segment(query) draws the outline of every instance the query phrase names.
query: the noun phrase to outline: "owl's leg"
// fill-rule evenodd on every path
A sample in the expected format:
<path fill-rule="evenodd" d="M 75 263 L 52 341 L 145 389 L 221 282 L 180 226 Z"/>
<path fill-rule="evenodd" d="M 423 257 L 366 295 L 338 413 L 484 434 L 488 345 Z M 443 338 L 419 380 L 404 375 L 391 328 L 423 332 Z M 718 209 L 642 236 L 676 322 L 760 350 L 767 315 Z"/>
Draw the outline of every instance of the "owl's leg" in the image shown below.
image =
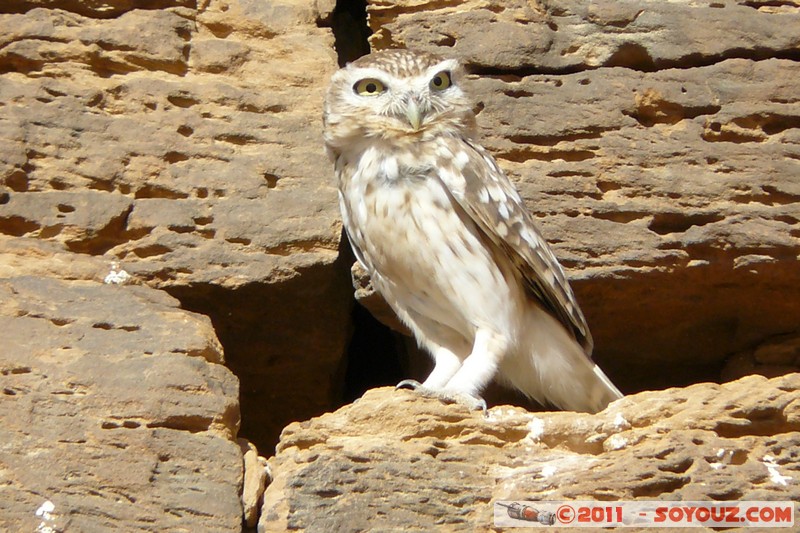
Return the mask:
<path fill-rule="evenodd" d="M 396 388 L 409 388 L 429 397 L 435 397 L 446 400 L 452 399 L 447 397 L 441 391 L 447 383 L 457 372 L 461 366 L 461 359 L 454 353 L 450 350 L 441 346 L 432 349 L 435 365 L 432 371 L 423 383 L 410 379 L 404 380 L 397 384 Z M 472 402 L 461 402 L 468 403 L 471 405 Z M 429 345 L 429 349 L 433 348 Z"/>
<path fill-rule="evenodd" d="M 435 365 L 432 371 L 421 385 L 430 389 L 439 389 L 444 387 L 448 382 L 458 371 L 462 363 L 460 358 L 450 350 L 440 346 L 433 354 Z"/>
<path fill-rule="evenodd" d="M 398 310 L 398 316 L 410 327 L 421 344 L 431 353 L 435 363 L 434 368 L 422 385 L 415 380 L 402 380 L 395 388 L 409 388 L 421 395 L 438 399 L 450 403 L 459 403 L 473 409 L 486 411 L 486 402 L 481 398 L 471 394 L 467 394 L 457 391 L 447 390 L 446 385 L 459 371 L 470 348 L 468 342 L 460 335 L 446 326 L 415 313 Z"/>
<path fill-rule="evenodd" d="M 472 351 L 457 371 L 445 386 L 444 391 L 469 395 L 475 397 L 483 391 L 496 374 L 501 359 L 507 351 L 510 343 L 506 336 L 499 334 L 487 329 L 479 329 L 476 333 Z"/>
<path fill-rule="evenodd" d="M 446 385 L 461 367 L 462 361 L 453 351 L 441 346 L 433 347 L 428 340 L 428 347 L 433 353 L 435 365 L 433 370 L 423 383 L 410 379 L 404 380 L 397 384 L 396 388 L 409 388 L 422 395 L 428 397 L 436 398 L 448 403 L 459 403 L 473 410 L 487 411 L 486 402 L 481 398 L 474 395 L 465 394 L 458 391 L 446 390 Z"/>
<path fill-rule="evenodd" d="M 487 410 L 486 403 L 479 395 L 496 374 L 500 360 L 507 350 L 509 343 L 505 337 L 486 329 L 482 329 L 477 331 L 471 354 L 463 362 L 453 353 L 446 350 L 437 352 L 436 366 L 427 380 L 423 384 L 410 380 L 399 383 L 397 387 L 409 387 L 424 395 L 438 398 L 450 402 L 460 403 L 474 409 Z"/>

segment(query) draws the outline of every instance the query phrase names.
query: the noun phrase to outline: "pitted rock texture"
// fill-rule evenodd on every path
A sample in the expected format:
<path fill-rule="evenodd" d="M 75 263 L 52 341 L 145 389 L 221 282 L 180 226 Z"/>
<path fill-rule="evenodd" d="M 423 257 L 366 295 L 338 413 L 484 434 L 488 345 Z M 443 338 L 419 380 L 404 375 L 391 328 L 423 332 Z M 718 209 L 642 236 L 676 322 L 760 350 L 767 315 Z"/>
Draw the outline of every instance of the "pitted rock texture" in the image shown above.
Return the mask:
<path fill-rule="evenodd" d="M 402 390 L 373 389 L 353 404 L 310 421 L 289 425 L 283 432 L 276 456 L 269 461 L 276 477 L 267 490 L 259 530 L 361 531 L 374 529 L 407 530 L 493 531 L 493 502 L 499 500 L 623 500 L 640 499 L 685 500 L 797 500 L 800 495 L 797 450 L 800 443 L 800 373 L 774 379 L 752 376 L 720 386 L 706 383 L 685 388 L 637 394 L 615 402 L 598 415 L 558 412 L 532 413 L 506 405 L 490 409 L 487 417 L 457 405 L 449 405 Z"/>
<path fill-rule="evenodd" d="M 4 339 L 0 362 L 0 416 L 3 420 L 0 453 L 0 481 L 4 488 L 0 511 L 0 528 L 4 531 L 36 531 L 40 522 L 56 531 L 161 531 L 170 530 L 237 531 L 241 523 L 242 454 L 234 439 L 239 427 L 238 381 L 222 363 L 224 354 L 207 317 L 179 310 L 177 301 L 164 293 L 144 286 L 112 286 L 93 281 L 66 281 L 37 275 L 0 278 L 0 318 Z M 48 500 L 55 506 L 49 521 L 34 513 Z"/>
<path fill-rule="evenodd" d="M 138 282 L 169 291 L 188 309 L 210 315 L 226 348 L 228 364 L 242 380 L 244 408 L 252 414 L 244 421 L 247 436 L 271 448 L 285 423 L 325 411 L 335 391 L 328 378 L 311 381 L 305 377 L 312 362 L 323 376 L 336 375 L 346 348 L 351 297 L 347 288 L 347 265 L 338 263 L 341 228 L 330 167 L 321 145 L 320 118 L 324 82 L 337 66 L 332 33 L 323 23 L 332 8 L 301 1 L 134 2 L 127 0 L 96 2 L 34 0 L 5 2 L 0 8 L 0 204 L 0 235 L 40 239 L 76 253 L 103 257 L 107 263 L 115 261 Z M 274 408 L 267 400 L 271 395 L 286 400 L 288 408 Z M 289 332 L 305 323 L 303 336 Z"/>
<path fill-rule="evenodd" d="M 368 6 L 372 48 L 411 47 L 460 58 L 472 73 L 466 89 L 474 96 L 483 142 L 517 185 L 568 272 L 595 339 L 595 357 L 625 392 L 719 379 L 727 358 L 800 329 L 800 76 L 800 3 L 725 1 L 708 3 L 647 1 L 459 2 L 375 1 Z M 358 297 L 369 297 L 362 279 Z"/>

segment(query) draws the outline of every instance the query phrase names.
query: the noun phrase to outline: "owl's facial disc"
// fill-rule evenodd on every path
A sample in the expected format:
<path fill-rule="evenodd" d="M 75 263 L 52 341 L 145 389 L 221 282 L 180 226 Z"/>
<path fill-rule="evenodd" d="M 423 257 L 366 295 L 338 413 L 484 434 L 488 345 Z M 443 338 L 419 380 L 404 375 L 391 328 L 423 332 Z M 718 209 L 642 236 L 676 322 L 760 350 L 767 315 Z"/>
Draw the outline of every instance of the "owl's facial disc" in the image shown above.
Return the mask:
<path fill-rule="evenodd" d="M 334 74 L 342 83 L 333 84 L 341 91 L 340 98 L 365 117 L 360 130 L 365 137 L 400 138 L 427 136 L 452 127 L 470 126 L 471 110 L 457 82 L 460 68 L 456 60 L 444 60 L 424 68 L 411 68 L 407 65 L 395 69 L 382 66 L 364 66 L 354 63 Z"/>

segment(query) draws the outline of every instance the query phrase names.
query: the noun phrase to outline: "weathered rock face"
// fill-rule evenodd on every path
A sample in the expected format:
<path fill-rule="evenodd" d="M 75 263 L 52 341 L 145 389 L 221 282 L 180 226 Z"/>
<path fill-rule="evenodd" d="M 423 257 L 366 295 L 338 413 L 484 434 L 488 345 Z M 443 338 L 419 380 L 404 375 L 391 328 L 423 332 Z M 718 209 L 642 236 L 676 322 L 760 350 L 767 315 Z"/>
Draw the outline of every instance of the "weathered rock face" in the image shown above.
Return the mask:
<path fill-rule="evenodd" d="M 598 500 L 639 499 L 696 500 L 797 500 L 800 494 L 796 480 L 800 475 L 796 453 L 800 440 L 800 373 L 770 380 L 756 375 L 723 385 L 704 384 L 625 397 L 597 415 L 569 413 L 532 413 L 506 406 L 489 409 L 488 416 L 411 393 L 387 388 L 371 390 L 354 404 L 306 422 L 292 424 L 285 429 L 275 457 L 269 461 L 276 476 L 265 495 L 260 531 L 303 529 L 318 531 L 361 531 L 369 529 L 475 531 L 492 530 L 494 500 Z"/>
<path fill-rule="evenodd" d="M 197 529 L 236 531 L 240 526 L 243 508 L 239 495 L 242 479 L 241 451 L 233 439 L 239 427 L 238 381 L 223 363 L 222 351 L 208 318 L 179 309 L 177 300 L 160 291 L 141 286 L 113 286 L 91 281 L 66 281 L 40 276 L 20 275 L 0 279 L 0 321 L 4 341 L 0 361 L 0 415 L 3 421 L 0 458 L 4 494 L 0 508 L 0 529 L 7 531 L 34 531 L 41 522 L 57 531 Z M 48 500 L 55 506 L 47 518 L 34 514 Z"/>
<path fill-rule="evenodd" d="M 461 58 L 474 74 L 468 88 L 475 97 L 485 144 L 519 187 L 571 278 L 596 340 L 595 356 L 626 392 L 718 378 L 725 359 L 735 353 L 751 350 L 772 337 L 800 330 L 800 132 L 800 51 L 800 7 L 796 3 L 744 2 L 567 2 L 485 2 L 429 3 L 394 1 L 369 2 L 374 48 L 412 47 Z M 653 371 L 668 364 L 669 371 Z"/>
<path fill-rule="evenodd" d="M 337 67 L 327 8 L 299 1 L 251 2 L 13 0 L 0 6 L 0 269 L 5 319 L 2 365 L 4 431 L 0 483 L 12 487 L 13 497 L 3 498 L 0 530 L 33 531 L 42 518 L 34 513 L 48 497 L 55 505 L 53 527 L 74 529 L 238 531 L 244 505 L 250 523 L 262 480 L 252 446 L 239 447 L 239 390 L 245 413 L 243 433 L 269 453 L 283 425 L 329 409 L 346 346 L 351 301 L 346 262 L 339 262 L 340 224 L 329 168 L 318 137 L 324 79 Z M 242 454 L 246 450 L 244 463 L 257 471 L 242 488 Z M 120 287 L 101 284 L 108 274 L 111 281 L 129 281 Z"/>
<path fill-rule="evenodd" d="M 304 2 L 160 2 L 136 10 L 137 2 L 6 2 L 0 9 L 0 75 L 0 135 L 5 140 L 0 147 L 0 234 L 37 238 L 62 245 L 62 250 L 107 257 L 140 281 L 177 295 L 185 307 L 211 316 L 227 352 L 227 362 L 242 380 L 246 435 L 273 445 L 280 428 L 290 421 L 324 411 L 334 395 L 329 376 L 336 374 L 346 347 L 350 302 L 346 264 L 338 265 L 340 229 L 335 193 L 319 136 L 320 110 L 325 78 L 337 67 L 331 31 L 317 23 L 330 15 Z M 311 363 L 320 371 L 320 380 L 306 379 Z M 269 398 L 283 398 L 291 407 L 275 408 Z M 301 322 L 305 334 L 296 334 Z"/>

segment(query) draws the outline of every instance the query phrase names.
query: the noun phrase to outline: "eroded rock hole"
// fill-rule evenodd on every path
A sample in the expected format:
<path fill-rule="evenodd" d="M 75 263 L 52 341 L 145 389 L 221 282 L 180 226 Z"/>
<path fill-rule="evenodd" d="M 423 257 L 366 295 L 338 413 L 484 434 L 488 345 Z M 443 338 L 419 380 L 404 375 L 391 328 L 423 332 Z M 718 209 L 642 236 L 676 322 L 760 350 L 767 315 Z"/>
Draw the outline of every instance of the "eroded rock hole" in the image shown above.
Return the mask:
<path fill-rule="evenodd" d="M 208 284 L 169 288 L 168 292 L 180 300 L 183 308 L 209 316 L 217 336 L 224 348 L 225 364 L 239 379 L 241 424 L 239 436 L 255 444 L 262 456 L 272 455 L 282 429 L 292 422 L 305 420 L 342 406 L 341 368 L 351 322 L 352 294 L 348 269 L 350 264 L 341 255 L 334 263 L 319 263 L 296 271 L 287 280 L 276 276 L 267 280 L 230 287 Z"/>
<path fill-rule="evenodd" d="M 368 39 L 371 34 L 367 21 L 367 0 L 337 0 L 335 8 L 329 21 L 322 21 L 329 24 L 334 35 L 335 43 L 334 43 L 340 67 L 371 52 Z"/>
<path fill-rule="evenodd" d="M 362 306 L 356 303 L 352 313 L 353 333 L 348 347 L 342 399 L 348 404 L 359 397 L 368 389 L 381 386 L 394 385 L 406 377 L 405 371 L 408 367 L 408 357 L 402 336 L 377 320 Z"/>

